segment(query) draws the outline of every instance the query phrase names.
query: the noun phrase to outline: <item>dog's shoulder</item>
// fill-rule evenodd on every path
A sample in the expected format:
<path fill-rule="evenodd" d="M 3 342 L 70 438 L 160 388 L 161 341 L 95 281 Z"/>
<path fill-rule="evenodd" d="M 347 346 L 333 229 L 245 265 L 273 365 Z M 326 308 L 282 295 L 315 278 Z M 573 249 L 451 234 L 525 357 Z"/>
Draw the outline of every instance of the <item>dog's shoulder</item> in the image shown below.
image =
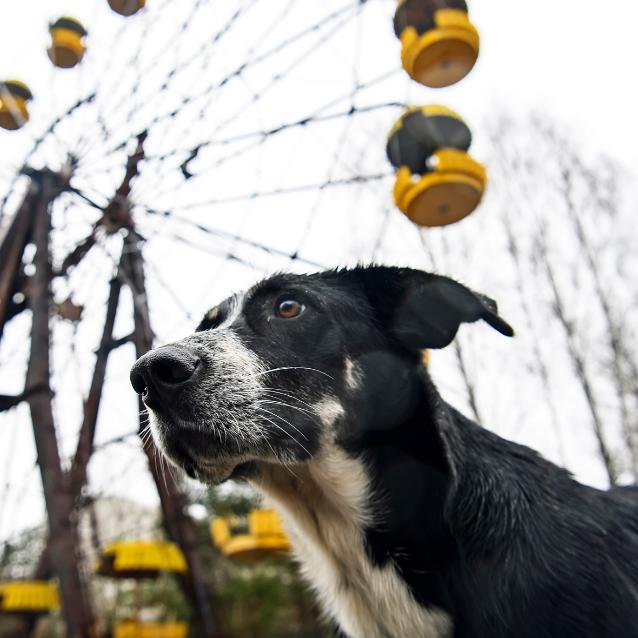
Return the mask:
<path fill-rule="evenodd" d="M 619 488 L 606 492 L 577 483 L 569 473 L 543 458 L 536 451 L 502 438 L 475 423 L 439 399 L 432 385 L 428 391 L 433 399 L 421 415 L 422 423 L 394 431 L 391 437 L 367 450 L 377 490 L 376 502 L 384 507 L 384 521 L 368 528 L 366 537 L 371 555 L 380 566 L 392 560 L 416 597 L 425 604 L 436 604 L 449 611 L 455 626 L 455 636 L 599 636 L 638 635 L 638 488 Z M 534 629 L 536 617 L 543 617 L 545 635 Z"/>
<path fill-rule="evenodd" d="M 534 450 L 500 438 L 450 409 L 454 446 L 455 482 L 449 497 L 446 514 L 465 561 L 471 565 L 472 580 L 481 584 L 474 599 L 464 596 L 466 608 L 463 617 L 472 618 L 478 627 L 480 617 L 492 617 L 489 622 L 514 628 L 517 636 L 539 636 L 528 629 L 535 616 L 543 618 L 545 635 L 621 637 L 638 634 L 638 502 L 632 489 L 605 492 L 579 483 L 566 471 L 543 458 Z M 455 571 L 465 580 L 464 568 Z"/>

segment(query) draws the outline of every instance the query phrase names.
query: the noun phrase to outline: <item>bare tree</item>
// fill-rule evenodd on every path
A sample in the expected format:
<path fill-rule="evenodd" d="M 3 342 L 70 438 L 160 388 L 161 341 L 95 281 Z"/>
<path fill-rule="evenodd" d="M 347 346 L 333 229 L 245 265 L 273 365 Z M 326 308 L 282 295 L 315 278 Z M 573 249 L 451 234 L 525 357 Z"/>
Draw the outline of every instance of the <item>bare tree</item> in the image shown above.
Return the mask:
<path fill-rule="evenodd" d="M 498 214 L 515 271 L 520 303 L 534 337 L 534 352 L 547 403 L 558 425 L 558 405 L 563 401 L 565 386 L 579 387 L 600 458 L 604 465 L 610 483 L 638 477 L 638 408 L 636 390 L 638 379 L 636 336 L 631 319 L 635 317 L 636 285 L 635 263 L 629 261 L 628 248 L 638 240 L 622 200 L 622 169 L 604 157 L 589 158 L 585 151 L 541 117 L 521 123 L 502 117 L 491 124 L 490 137 L 494 151 L 489 167 L 498 208 L 490 214 Z M 550 360 L 539 345 L 544 335 L 557 335 L 563 351 Z M 570 362 L 573 378 L 550 382 L 551 370 L 561 357 Z"/>

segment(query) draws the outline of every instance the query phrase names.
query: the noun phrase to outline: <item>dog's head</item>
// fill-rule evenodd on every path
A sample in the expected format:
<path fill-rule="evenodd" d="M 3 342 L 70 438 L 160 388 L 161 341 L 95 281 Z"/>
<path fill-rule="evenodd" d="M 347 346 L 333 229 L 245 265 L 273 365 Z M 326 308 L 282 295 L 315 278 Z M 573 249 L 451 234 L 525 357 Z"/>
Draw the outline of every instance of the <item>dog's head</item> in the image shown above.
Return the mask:
<path fill-rule="evenodd" d="M 131 371 L 131 382 L 149 409 L 153 434 L 158 445 L 172 461 L 205 482 L 218 483 L 228 478 L 250 475 L 264 462 L 291 465 L 303 463 L 319 453 L 324 445 L 337 443 L 346 448 L 360 443 L 374 430 L 391 428 L 404 421 L 418 396 L 422 349 L 445 347 L 452 341 L 461 323 L 482 319 L 504 335 L 512 336 L 512 328 L 498 316 L 495 302 L 448 278 L 410 269 L 373 266 L 303 275 L 279 274 L 263 281 L 244 294 L 231 297 L 209 311 L 192 336 L 150 352 L 138 360 Z"/>

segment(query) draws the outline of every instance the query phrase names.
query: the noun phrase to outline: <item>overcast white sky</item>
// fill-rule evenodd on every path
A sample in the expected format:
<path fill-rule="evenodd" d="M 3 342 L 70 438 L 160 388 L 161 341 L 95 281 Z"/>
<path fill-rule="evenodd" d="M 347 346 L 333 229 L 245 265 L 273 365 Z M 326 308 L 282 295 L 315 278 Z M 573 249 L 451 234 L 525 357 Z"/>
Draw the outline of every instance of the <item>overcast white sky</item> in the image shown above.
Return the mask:
<path fill-rule="evenodd" d="M 481 56 L 473 73 L 457 86 L 441 91 L 411 90 L 414 97 L 454 104 L 467 118 L 488 115 L 492 109 L 506 106 L 519 111 L 538 110 L 555 116 L 581 135 L 585 142 L 619 157 L 631 165 L 637 160 L 635 115 L 638 110 L 635 63 L 638 58 L 638 5 L 632 0 L 608 0 L 603 4 L 589 0 L 476 0 L 470 3 L 470 13 L 481 34 Z M 31 85 L 39 101 L 51 103 L 47 92 L 51 75 L 48 58 L 43 54 L 48 39 L 47 24 L 62 14 L 77 16 L 86 24 L 94 41 L 100 42 L 99 29 L 113 29 L 120 20 L 100 10 L 101 0 L 26 0 L 7 4 L 0 29 L 2 53 L 0 57 L 0 77 L 22 78 Z M 383 46 L 368 50 L 365 54 L 379 61 L 385 69 L 398 47 L 390 44 L 390 33 Z M 371 0 L 390 16 L 396 4 L 390 0 Z M 189 0 L 171 3 L 183 13 L 194 3 Z M 0 142 L 5 149 L 12 137 L 0 132 Z M 148 12 L 153 11 L 159 2 L 148 0 Z M 221 0 L 217 5 L 230 4 Z M 390 25 L 382 25 L 389 32 Z"/>
<path fill-rule="evenodd" d="M 270 0 L 256 2 L 148 0 L 146 11 L 128 22 L 109 11 L 105 0 L 29 0 L 7 3 L 0 26 L 0 77 L 25 80 L 33 90 L 32 121 L 22 132 L 0 132 L 0 197 L 35 139 L 65 107 L 98 86 L 98 103 L 64 124 L 36 158 L 39 163 L 57 162 L 69 146 L 85 153 L 78 178 L 81 188 L 103 203 L 118 182 L 124 156 L 108 152 L 112 145 L 126 139 L 185 95 L 195 94 L 251 56 L 266 50 L 348 3 Z M 462 113 L 474 131 L 473 155 L 484 159 L 489 146 L 482 126 L 499 112 L 522 116 L 533 111 L 551 119 L 580 142 L 587 153 L 606 153 L 635 172 L 638 101 L 634 70 L 638 55 L 638 4 L 632 0 L 608 0 L 604 4 L 587 0 L 472 0 L 469 14 L 481 33 L 481 56 L 473 73 L 456 86 L 436 92 L 417 86 L 399 72 L 357 97 L 357 106 L 395 101 L 444 103 Z M 359 17 L 315 52 L 304 53 L 315 35 L 245 74 L 239 87 L 231 86 L 221 97 L 195 105 L 206 115 L 193 124 L 196 108 L 165 124 L 148 143 L 150 155 L 191 146 L 198 141 L 260 130 L 302 117 L 350 91 L 355 78 L 362 82 L 398 67 L 399 46 L 391 30 L 393 0 L 369 0 Z M 245 160 L 208 171 L 227 150 L 203 153 L 193 165 L 204 175 L 185 184 L 179 183 L 179 171 L 156 170 L 150 162 L 136 187 L 137 200 L 155 207 L 172 209 L 211 198 L 321 182 L 331 178 L 388 169 L 383 160 L 384 136 L 398 112 L 395 108 L 363 116 L 348 130 L 337 123 L 317 129 L 299 130 L 259 149 Z M 369 186 L 259 201 L 214 207 L 215 226 L 292 252 L 304 240 L 302 255 L 328 265 L 372 257 L 371 245 L 388 210 L 391 179 Z M 194 255 L 164 233 L 164 226 L 149 223 L 149 263 L 154 320 L 159 342 L 176 338 L 188 331 L 199 313 L 232 290 L 249 284 L 264 271 L 287 266 L 286 260 L 243 254 L 256 267 L 248 270 L 215 254 Z M 0 464 L 0 541 L 41 517 L 41 503 L 26 410 L 4 414 L 1 439 Z M 59 386 L 85 389 L 111 262 L 102 252 L 67 286 L 89 311 L 88 329 L 59 328 L 61 343 L 57 362 L 66 365 Z M 142 459 L 134 446 L 98 457 L 90 470 L 96 489 L 154 500 Z M 80 17 L 89 31 L 87 59 L 77 71 L 53 71 L 46 55 L 48 22 L 64 14 Z M 132 353 L 117 352 L 109 378 L 98 441 L 134 429 L 135 401 L 125 382 Z M 201 67 L 189 68 L 170 91 L 158 91 L 167 70 L 190 55 L 238 6 L 250 8 Z M 379 253 L 388 261 L 424 265 L 413 228 L 395 211 L 391 211 L 385 249 Z M 15 322 L 0 349 L 0 392 L 19 389 L 27 324 Z M 80 413 L 77 392 L 58 405 L 62 449 L 72 451 Z M 93 219 L 70 207 L 57 245 L 61 255 L 86 233 Z M 587 456 L 587 445 L 571 466 L 581 478 L 597 485 L 605 482 Z M 113 126 L 110 140 L 96 140 L 98 109 Z M 551 445 L 532 433 L 517 431 L 516 436 L 555 456 Z M 184 35 L 173 38 L 176 27 L 194 6 L 199 12 Z M 146 69 L 138 96 L 127 106 L 136 67 Z M 461 263 L 456 274 L 479 288 L 487 273 L 464 273 Z M 65 340 L 75 339 L 87 352 L 64 354 Z M 193 206 L 192 219 L 211 220 L 207 208 Z M 506 417 L 495 410 L 496 429 L 508 435 Z M 156 281 L 167 281 L 182 307 Z M 274 28 L 267 25 L 284 10 L 286 19 Z M 271 91 L 272 78 L 285 71 L 283 80 Z M 347 109 L 349 100 L 342 100 L 330 113 Z M 143 33 L 148 33 L 144 50 L 136 51 Z M 127 330 L 127 318 L 119 318 L 121 335 Z M 252 95 L 269 92 L 253 107 Z M 299 58 L 302 62 L 288 71 L 290 61 Z M 455 385 L 444 373 L 443 384 Z"/>

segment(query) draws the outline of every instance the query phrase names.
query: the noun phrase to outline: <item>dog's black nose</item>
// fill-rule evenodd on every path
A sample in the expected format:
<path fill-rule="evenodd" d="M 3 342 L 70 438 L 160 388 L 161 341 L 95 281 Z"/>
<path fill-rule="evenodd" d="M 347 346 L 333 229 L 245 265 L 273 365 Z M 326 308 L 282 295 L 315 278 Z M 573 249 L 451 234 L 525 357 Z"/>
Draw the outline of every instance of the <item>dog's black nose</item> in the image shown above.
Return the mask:
<path fill-rule="evenodd" d="M 164 346 L 148 353 L 139 358 L 131 369 L 130 380 L 135 391 L 142 396 L 145 402 L 149 407 L 157 409 L 164 403 L 170 402 L 186 387 L 191 383 L 201 362 L 199 358 L 184 348 L 176 346 Z"/>

